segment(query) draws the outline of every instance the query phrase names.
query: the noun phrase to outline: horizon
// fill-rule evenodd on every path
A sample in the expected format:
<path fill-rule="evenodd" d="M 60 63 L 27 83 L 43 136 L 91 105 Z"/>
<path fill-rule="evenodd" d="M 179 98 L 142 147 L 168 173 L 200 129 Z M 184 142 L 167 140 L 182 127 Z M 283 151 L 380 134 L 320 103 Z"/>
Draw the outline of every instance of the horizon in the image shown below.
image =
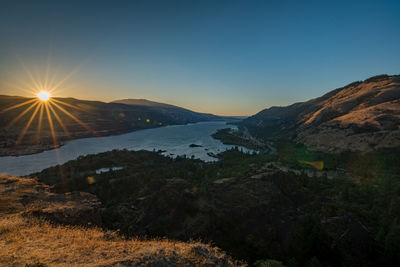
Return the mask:
<path fill-rule="evenodd" d="M 368 79 L 377 76 L 385 75 L 390 76 L 400 76 L 400 74 L 376 74 L 378 75 L 371 76 L 361 80 L 356 81 L 352 81 L 352 82 L 336 88 L 334 88 L 326 92 L 322 93 L 322 95 L 311 98 L 304 101 L 295 101 L 286 105 L 274 105 L 266 107 L 252 114 L 246 115 L 239 115 L 231 114 L 227 115 L 223 114 L 216 114 L 209 112 L 204 112 L 193 110 L 188 107 L 182 106 L 178 106 L 170 103 L 159 101 L 155 101 L 151 99 L 139 98 L 130 98 L 114 99 L 110 101 L 106 101 L 95 99 L 86 99 L 69 96 L 51 96 L 52 98 L 61 99 L 75 99 L 81 101 L 88 101 L 108 103 L 112 103 L 117 101 L 130 100 L 141 100 L 153 102 L 161 104 L 166 104 L 171 105 L 190 110 L 196 112 L 201 113 L 210 114 L 223 117 L 241 117 L 245 118 L 250 117 L 257 114 L 263 110 L 268 109 L 272 107 L 282 107 L 289 106 L 296 103 L 305 102 L 322 96 L 334 90 L 342 88 L 347 86 L 352 83 L 357 82 L 363 82 Z M 0 94 L 1 95 L 13 97 L 20 97 L 32 99 L 38 97 L 37 95 L 27 96 L 14 95 Z M 129 105 L 130 104 L 118 103 L 119 104 Z"/>
<path fill-rule="evenodd" d="M 210 113 L 223 116 L 251 116 L 264 109 L 273 106 L 284 106 L 318 97 L 330 91 L 358 80 L 381 74 L 395 75 L 400 69 L 400 54 L 398 50 L 400 43 L 400 3 L 393 1 L 354 1 L 343 3 L 319 3 L 313 1 L 301 4 L 292 1 L 272 2 L 255 1 L 250 3 L 241 1 L 186 2 L 180 1 L 119 2 L 115 4 L 101 0 L 92 5 L 88 2 L 12 1 L 5 1 L 0 12 L 0 34 L 4 37 L 0 47 L 2 62 L 0 66 L 0 94 L 34 97 L 37 92 L 31 89 L 37 84 L 47 87 L 60 84 L 52 96 L 108 102 L 128 98 L 149 100 L 174 105 L 203 113 Z"/>

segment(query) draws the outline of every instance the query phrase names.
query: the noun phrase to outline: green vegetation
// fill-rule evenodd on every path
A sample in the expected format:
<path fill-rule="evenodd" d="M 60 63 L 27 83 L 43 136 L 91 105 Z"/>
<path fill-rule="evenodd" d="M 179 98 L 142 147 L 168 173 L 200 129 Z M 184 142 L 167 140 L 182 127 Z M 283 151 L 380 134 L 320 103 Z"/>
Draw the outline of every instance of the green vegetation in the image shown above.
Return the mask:
<path fill-rule="evenodd" d="M 118 229 L 127 236 L 139 235 L 162 236 L 181 239 L 200 238 L 212 241 L 238 259 L 244 259 L 251 263 L 258 261 L 259 266 L 278 266 L 282 264 L 287 266 L 395 266 L 399 264 L 400 246 L 400 166 L 398 162 L 399 148 L 387 149 L 366 153 L 343 153 L 338 156 L 313 152 L 303 146 L 283 141 L 277 143 L 277 155 L 245 154 L 235 149 L 220 154 L 219 162 L 209 163 L 183 157 L 169 158 L 153 152 L 114 151 L 83 157 L 60 166 L 47 169 L 36 175 L 46 183 L 56 185 L 54 189 L 65 192 L 76 190 L 91 192 L 97 195 L 103 203 L 103 223 L 106 228 Z M 303 172 L 313 168 L 300 161 L 323 161 L 325 170 L 342 170 L 343 177 L 328 179 L 326 175 L 310 177 Z M 279 171 L 267 165 L 278 161 L 285 166 L 299 170 L 301 174 Z M 122 166 L 120 170 L 96 174 L 98 168 Z M 261 173 L 260 178 L 249 178 Z M 94 182 L 88 182 L 88 177 L 92 177 Z"/>
<path fill-rule="evenodd" d="M 38 174 L 33 174 L 30 176 L 37 176 L 43 181 L 49 184 L 55 184 L 59 190 L 66 192 L 75 190 L 84 191 L 89 191 L 93 187 L 88 181 L 87 177 L 93 177 L 97 185 L 112 184 L 117 179 L 124 182 L 105 188 L 106 191 L 96 192 L 104 201 L 108 197 L 113 199 L 117 197 L 121 201 L 125 200 L 140 188 L 129 186 L 129 182 L 134 183 L 146 183 L 150 181 L 154 181 L 178 178 L 183 179 L 197 186 L 201 186 L 223 177 L 243 177 L 249 174 L 248 165 L 252 163 L 260 165 L 274 158 L 268 155 L 243 154 L 237 147 L 233 149 L 219 154 L 220 161 L 212 163 L 207 163 L 200 160 L 189 158 L 185 156 L 179 156 L 175 158 L 166 157 L 158 153 L 146 151 L 140 151 L 134 152 L 126 150 L 115 150 L 94 155 L 82 156 L 63 165 L 60 165 L 46 169 Z M 124 167 L 120 170 L 96 174 L 95 171 L 102 168 L 115 167 Z M 113 195 L 114 191 L 119 191 L 118 196 Z M 115 186 L 121 188 L 113 188 Z"/>
<path fill-rule="evenodd" d="M 256 144 L 252 141 L 246 138 L 242 135 L 241 131 L 232 129 L 231 128 L 227 128 L 225 129 L 221 129 L 216 132 L 216 133 L 212 134 L 212 137 L 216 139 L 221 140 L 222 143 L 229 145 L 236 145 L 245 147 L 251 149 L 264 149 L 264 147 L 258 144 Z"/>
<path fill-rule="evenodd" d="M 384 176 L 394 176 L 400 173 L 399 157 L 400 153 L 400 148 L 389 148 L 381 149 L 370 152 L 343 152 L 339 154 L 330 154 L 312 151 L 305 146 L 285 140 L 276 142 L 277 150 L 277 154 L 280 160 L 286 165 L 298 168 L 305 167 L 300 161 L 323 161 L 325 170 L 341 170 L 351 173 L 352 178 L 367 179 L 372 179 Z"/>

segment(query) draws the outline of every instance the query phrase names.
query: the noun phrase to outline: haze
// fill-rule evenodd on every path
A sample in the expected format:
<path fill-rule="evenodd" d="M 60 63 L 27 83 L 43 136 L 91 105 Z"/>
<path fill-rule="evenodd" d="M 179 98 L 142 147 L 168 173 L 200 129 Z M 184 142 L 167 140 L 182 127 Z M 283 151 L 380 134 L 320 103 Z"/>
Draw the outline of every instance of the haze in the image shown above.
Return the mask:
<path fill-rule="evenodd" d="M 0 12 L 0 94 L 33 96 L 26 87 L 32 81 L 23 66 L 30 70 L 35 79 L 44 80 L 49 65 L 49 76 L 57 80 L 68 78 L 55 96 L 107 101 L 125 98 L 143 98 L 177 105 L 198 111 L 224 115 L 251 115 L 266 107 L 274 105 L 285 105 L 319 96 L 334 88 L 381 73 L 398 74 L 400 67 L 400 3 L 396 1 L 333 1 L 329 4 L 316 1 L 213 1 L 122 1 L 117 3 L 110 1 L 2 1 Z"/>

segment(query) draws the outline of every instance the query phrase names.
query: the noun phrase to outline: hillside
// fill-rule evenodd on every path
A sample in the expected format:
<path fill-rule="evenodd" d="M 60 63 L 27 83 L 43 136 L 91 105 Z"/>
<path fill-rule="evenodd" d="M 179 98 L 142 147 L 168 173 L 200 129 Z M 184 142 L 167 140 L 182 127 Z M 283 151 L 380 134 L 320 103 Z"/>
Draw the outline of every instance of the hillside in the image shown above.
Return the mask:
<path fill-rule="evenodd" d="M 165 266 L 244 266 L 244 264 L 234 261 L 219 249 L 199 242 L 181 242 L 164 239 L 153 239 L 149 240 L 141 239 L 125 239 L 116 232 L 105 231 L 93 225 L 101 224 L 99 209 L 100 203 L 94 195 L 80 192 L 61 194 L 51 193 L 51 187 L 42 184 L 35 179 L 30 179 L 6 176 L 0 176 L 0 266 L 7 266 Z"/>
<path fill-rule="evenodd" d="M 114 103 L 118 103 L 132 105 L 145 106 L 158 107 L 169 108 L 173 108 L 184 109 L 177 106 L 172 105 L 158 102 L 151 101 L 146 99 L 122 99 L 120 100 L 116 100 L 111 102 Z"/>
<path fill-rule="evenodd" d="M 399 150 L 385 150 L 362 154 L 354 154 L 323 160 L 327 168 L 322 170 L 299 164 L 289 164 L 279 159 L 278 155 L 258 154 L 244 154 L 235 149 L 220 153 L 218 162 L 208 163 L 183 157 L 171 158 L 149 151 L 114 151 L 85 156 L 31 175 L 54 187 L 55 192 L 63 193 L 77 190 L 96 195 L 101 201 L 102 222 L 105 228 L 116 230 L 127 236 L 138 237 L 156 237 L 165 236 L 174 240 L 188 241 L 194 239 L 210 241 L 234 257 L 252 264 L 260 260 L 274 259 L 288 266 L 320 266 L 307 264 L 317 259 L 324 266 L 398 266 L 400 251 L 400 226 L 396 219 L 399 209 L 398 193 L 400 188 L 398 157 Z M 109 170 L 102 173 L 96 172 L 100 167 Z M 339 165 L 340 171 L 333 170 L 338 163 L 344 163 Z"/>
<path fill-rule="evenodd" d="M 316 150 L 326 152 L 340 152 L 345 150 L 358 151 L 368 151 L 379 148 L 400 146 L 400 75 L 380 75 L 361 81 L 355 82 L 332 91 L 320 97 L 304 102 L 296 103 L 286 107 L 273 107 L 264 110 L 245 120 L 242 125 L 247 127 L 251 133 L 264 139 L 272 139 L 287 138 L 308 146 Z"/>
<path fill-rule="evenodd" d="M 215 120 L 220 119 L 219 117 L 211 114 L 201 113 L 195 112 L 187 109 L 172 105 L 168 104 L 151 101 L 144 99 L 125 99 L 121 100 L 117 100 L 112 102 L 113 103 L 125 104 L 127 105 L 141 107 L 147 107 L 151 110 L 172 118 L 176 120 L 189 120 L 194 121 Z"/>
<path fill-rule="evenodd" d="M 34 101 L 32 99 L 15 96 L 2 96 L 0 98 L 0 156 L 29 154 L 52 148 L 59 145 L 66 140 L 94 136 L 103 136 L 123 133 L 136 130 L 157 127 L 174 124 L 182 124 L 219 119 L 219 117 L 209 114 L 203 114 L 177 107 L 157 107 L 146 105 L 132 105 L 117 103 L 107 103 L 96 101 L 88 101 L 71 98 L 53 98 L 49 109 L 43 108 L 36 109 L 35 105 L 30 109 L 31 103 L 21 106 L 17 106 L 27 101 Z M 53 126 L 56 139 L 55 145 L 51 131 Z M 20 141 L 19 139 L 26 127 L 26 133 Z M 17 108 L 9 109 L 15 105 Z M 41 116 L 43 122 L 39 122 Z M 32 114 L 34 116 L 31 122 Z"/>

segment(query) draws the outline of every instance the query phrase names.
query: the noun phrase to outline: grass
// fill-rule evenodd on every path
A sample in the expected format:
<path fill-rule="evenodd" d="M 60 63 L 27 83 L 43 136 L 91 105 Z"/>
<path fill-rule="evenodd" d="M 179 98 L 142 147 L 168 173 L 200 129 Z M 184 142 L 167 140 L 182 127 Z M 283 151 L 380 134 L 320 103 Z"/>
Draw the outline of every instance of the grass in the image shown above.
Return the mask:
<path fill-rule="evenodd" d="M 128 266 L 205 266 L 243 266 L 244 264 L 233 260 L 224 252 L 217 248 L 197 241 L 183 242 L 164 239 L 139 239 L 135 238 L 127 239 L 117 232 L 107 231 L 95 226 L 76 226 L 55 224 L 45 220 L 30 215 L 31 209 L 45 209 L 58 207 L 59 203 L 50 203 L 41 201 L 47 196 L 54 195 L 48 191 L 48 187 L 42 184 L 35 179 L 20 178 L 0 175 L 0 266 Z M 68 202 L 64 205 L 82 205 L 84 203 Z M 30 203 L 24 202 L 25 197 L 31 198 Z"/>
<path fill-rule="evenodd" d="M 18 214 L 11 214 L 0 219 L 0 266 L 25 266 L 25 264 L 35 264 L 40 263 L 46 266 L 98 266 L 133 263 L 143 266 L 158 264 L 183 266 L 214 265 L 239 266 L 243 264 L 231 260 L 224 252 L 210 245 L 193 241 L 188 243 L 161 239 L 146 240 L 132 239 L 126 240 L 114 232 L 107 232 L 95 227 L 83 227 L 54 225 L 48 222 L 34 218 L 24 217 Z"/>

